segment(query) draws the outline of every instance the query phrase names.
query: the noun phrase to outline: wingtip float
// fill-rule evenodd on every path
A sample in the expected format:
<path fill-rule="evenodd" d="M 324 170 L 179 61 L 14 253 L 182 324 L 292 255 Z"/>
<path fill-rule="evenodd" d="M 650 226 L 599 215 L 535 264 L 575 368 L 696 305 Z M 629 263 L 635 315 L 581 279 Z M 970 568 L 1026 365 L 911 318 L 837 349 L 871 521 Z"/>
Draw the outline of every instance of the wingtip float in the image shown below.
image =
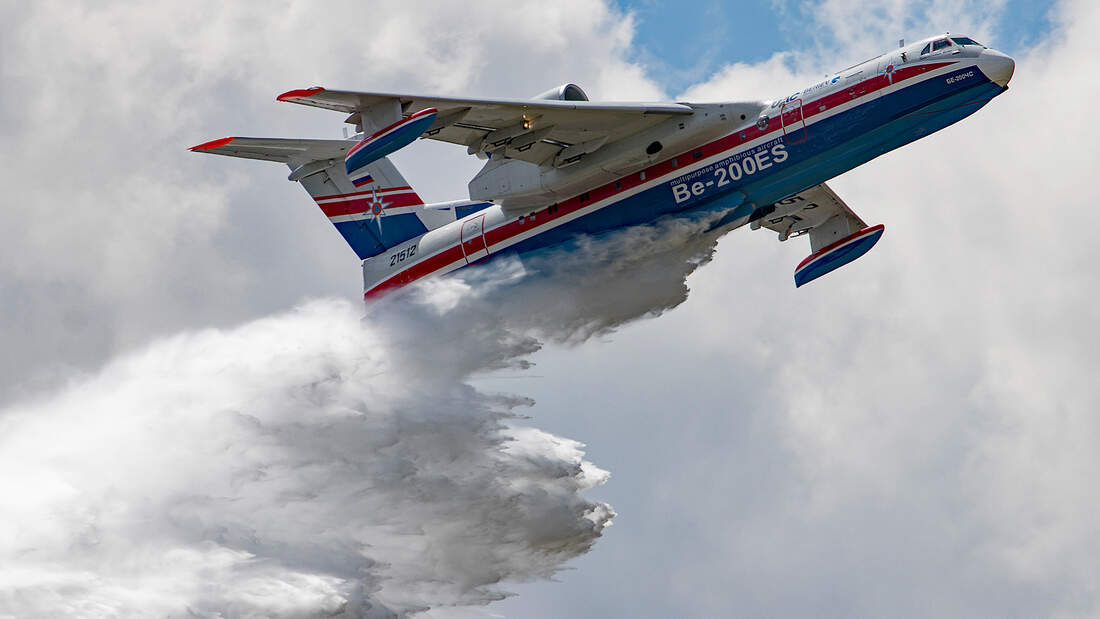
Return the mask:
<path fill-rule="evenodd" d="M 795 269 L 794 276 L 796 287 L 800 287 L 841 267 L 852 262 L 867 253 L 879 240 L 884 232 L 884 224 L 879 224 L 874 226 L 867 227 L 833 243 L 812 254 L 803 260 Z"/>
<path fill-rule="evenodd" d="M 367 168 L 372 163 L 404 147 L 414 141 L 430 127 L 437 117 L 437 109 L 427 108 L 410 115 L 368 136 L 350 149 L 345 157 L 345 171 L 354 186 L 359 187 L 365 185 L 373 178 Z"/>

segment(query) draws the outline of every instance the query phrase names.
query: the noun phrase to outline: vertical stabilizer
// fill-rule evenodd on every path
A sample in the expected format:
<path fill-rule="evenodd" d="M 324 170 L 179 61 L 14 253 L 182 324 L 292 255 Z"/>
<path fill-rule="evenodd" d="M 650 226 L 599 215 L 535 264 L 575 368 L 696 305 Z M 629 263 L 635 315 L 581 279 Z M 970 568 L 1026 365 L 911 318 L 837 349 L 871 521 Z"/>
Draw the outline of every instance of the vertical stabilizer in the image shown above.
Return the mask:
<path fill-rule="evenodd" d="M 315 172 L 297 179 L 361 259 L 376 255 L 391 247 L 453 220 L 454 214 L 444 211 L 425 210 L 423 201 L 388 159 L 382 157 L 359 170 L 358 186 L 347 176 L 343 159 L 336 160 Z"/>
<path fill-rule="evenodd" d="M 345 166 L 345 156 L 358 142 L 347 140 L 325 140 L 231 137 L 212 141 L 190 148 L 197 152 L 286 163 L 292 170 L 288 178 L 301 184 L 359 257 L 363 259 L 382 253 L 389 248 L 455 220 L 454 210 L 425 209 L 423 201 L 389 160 L 383 157 L 355 169 L 355 181 L 348 177 Z"/>

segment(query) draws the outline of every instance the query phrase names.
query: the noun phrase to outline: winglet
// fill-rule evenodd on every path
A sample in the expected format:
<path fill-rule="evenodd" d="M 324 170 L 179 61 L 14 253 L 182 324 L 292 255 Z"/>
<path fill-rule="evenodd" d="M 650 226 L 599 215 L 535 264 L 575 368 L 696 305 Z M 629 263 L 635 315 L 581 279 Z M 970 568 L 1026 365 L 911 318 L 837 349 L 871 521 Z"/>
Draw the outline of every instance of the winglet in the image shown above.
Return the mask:
<path fill-rule="evenodd" d="M 297 99 L 309 97 L 324 91 L 324 88 L 318 86 L 313 88 L 291 90 L 281 94 L 276 97 L 276 101 L 287 102 Z"/>
<path fill-rule="evenodd" d="M 189 149 L 190 151 L 214 149 L 228 144 L 234 140 L 234 137 L 227 137 L 210 141 L 194 146 Z"/>

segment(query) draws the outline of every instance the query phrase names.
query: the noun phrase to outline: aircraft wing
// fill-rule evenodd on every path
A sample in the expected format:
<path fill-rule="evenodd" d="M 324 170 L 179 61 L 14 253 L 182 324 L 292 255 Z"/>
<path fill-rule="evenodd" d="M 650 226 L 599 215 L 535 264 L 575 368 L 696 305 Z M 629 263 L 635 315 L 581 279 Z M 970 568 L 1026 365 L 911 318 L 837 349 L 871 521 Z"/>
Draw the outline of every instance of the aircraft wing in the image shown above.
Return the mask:
<path fill-rule="evenodd" d="M 753 229 L 765 227 L 779 233 L 779 238 L 782 242 L 794 236 L 809 235 L 811 254 L 799 264 L 795 271 L 796 286 L 800 286 L 857 259 L 871 249 L 882 235 L 885 227 L 881 224 L 869 227 L 833 190 L 823 183 L 773 205 L 768 213 L 750 224 Z"/>
<path fill-rule="evenodd" d="M 424 132 L 423 137 L 466 146 L 470 155 L 496 153 L 537 164 L 562 163 L 572 155 L 578 156 L 646 129 L 672 116 L 691 115 L 694 111 L 691 106 L 677 103 L 614 103 L 562 100 L 469 99 L 450 97 L 329 90 L 317 87 L 283 93 L 276 100 L 343 112 L 350 115 L 347 122 L 362 126 L 367 133 L 382 128 L 401 118 L 429 108 L 438 110 L 435 122 Z"/>

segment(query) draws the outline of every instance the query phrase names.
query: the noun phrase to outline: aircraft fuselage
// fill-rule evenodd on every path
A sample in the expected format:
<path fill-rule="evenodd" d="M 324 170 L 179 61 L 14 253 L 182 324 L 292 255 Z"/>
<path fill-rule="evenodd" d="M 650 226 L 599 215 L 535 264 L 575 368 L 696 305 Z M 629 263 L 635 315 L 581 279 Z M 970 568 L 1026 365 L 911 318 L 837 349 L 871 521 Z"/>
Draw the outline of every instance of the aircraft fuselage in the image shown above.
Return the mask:
<path fill-rule="evenodd" d="M 584 234 L 597 234 L 667 216 L 708 210 L 722 213 L 722 224 L 732 229 L 771 216 L 779 202 L 901 146 L 935 132 L 971 115 L 1005 90 L 1015 65 L 1006 55 L 974 44 L 951 44 L 938 51 L 932 46 L 950 37 L 937 37 L 907 46 L 852 67 L 807 88 L 762 105 L 759 116 L 746 118 L 735 130 L 566 199 L 526 210 L 487 202 L 461 202 L 459 206 L 471 213 L 363 261 L 365 298 L 426 277 L 440 275 L 504 254 L 532 252 Z"/>

